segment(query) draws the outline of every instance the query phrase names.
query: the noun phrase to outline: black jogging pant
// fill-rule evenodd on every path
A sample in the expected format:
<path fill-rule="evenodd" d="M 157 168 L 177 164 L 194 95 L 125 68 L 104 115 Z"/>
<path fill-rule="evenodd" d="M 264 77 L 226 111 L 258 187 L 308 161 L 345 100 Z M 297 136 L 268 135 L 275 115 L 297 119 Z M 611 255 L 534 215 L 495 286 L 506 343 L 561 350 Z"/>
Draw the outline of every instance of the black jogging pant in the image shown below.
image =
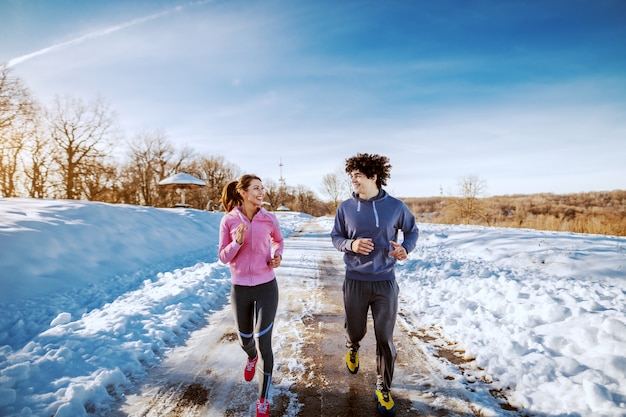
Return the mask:
<path fill-rule="evenodd" d="M 270 282 L 254 286 L 231 285 L 231 301 L 240 344 L 251 360 L 258 355 L 257 370 L 262 369 L 263 374 L 259 381 L 259 398 L 268 398 L 269 390 L 274 363 L 272 344 L 272 337 L 273 325 L 277 309 L 279 296 L 276 278 Z"/>
<path fill-rule="evenodd" d="M 346 278 L 343 284 L 343 290 L 345 314 L 346 345 L 349 349 L 358 350 L 367 330 L 367 319 L 368 311 L 371 307 L 374 326 L 376 345 L 377 375 L 382 377 L 383 390 L 388 391 L 391 387 L 397 353 L 393 340 L 393 335 L 398 309 L 398 302 L 399 288 L 396 280 L 372 281 L 363 281 Z"/>

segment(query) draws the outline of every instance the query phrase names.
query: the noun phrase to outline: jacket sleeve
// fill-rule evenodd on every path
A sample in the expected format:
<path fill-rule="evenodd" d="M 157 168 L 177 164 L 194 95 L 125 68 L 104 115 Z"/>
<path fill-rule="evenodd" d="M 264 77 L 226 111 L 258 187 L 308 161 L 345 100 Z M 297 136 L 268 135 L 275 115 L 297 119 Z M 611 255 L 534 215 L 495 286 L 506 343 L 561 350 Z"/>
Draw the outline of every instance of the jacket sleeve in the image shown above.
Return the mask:
<path fill-rule="evenodd" d="M 273 227 L 270 233 L 270 236 L 272 241 L 273 251 L 275 255 L 280 255 L 282 259 L 284 247 L 284 241 L 278 220 L 275 216 L 272 215 Z"/>
<path fill-rule="evenodd" d="M 219 235 L 219 242 L 218 255 L 219 259 L 222 263 L 227 264 L 236 256 L 242 246 L 232 239 L 229 222 L 227 220 L 227 214 L 222 219 L 220 224 Z"/>

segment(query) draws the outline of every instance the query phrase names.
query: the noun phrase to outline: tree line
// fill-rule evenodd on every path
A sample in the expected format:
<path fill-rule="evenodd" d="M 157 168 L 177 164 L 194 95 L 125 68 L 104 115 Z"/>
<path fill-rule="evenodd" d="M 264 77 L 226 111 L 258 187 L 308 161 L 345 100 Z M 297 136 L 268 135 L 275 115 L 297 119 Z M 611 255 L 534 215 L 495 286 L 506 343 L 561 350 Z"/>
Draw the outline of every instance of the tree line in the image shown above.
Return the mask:
<path fill-rule="evenodd" d="M 185 202 L 196 209 L 221 210 L 221 191 L 227 182 L 240 176 L 243 170 L 219 156 L 199 155 L 190 148 L 177 148 L 169 141 L 165 132 L 161 130 L 138 132 L 128 141 L 117 128 L 117 115 L 100 96 L 88 101 L 70 97 L 57 97 L 49 107 L 41 106 L 18 77 L 14 76 L 6 65 L 0 68 L 0 197 L 20 197 L 85 200 L 172 208 L 180 199 L 180 195 L 157 184 L 174 173 L 185 172 L 206 181 L 205 187 L 186 191 Z M 503 227 L 521 227 L 548 230 L 619 235 L 626 236 L 626 191 L 601 192 L 570 195 L 543 194 L 527 196 L 484 197 L 486 182 L 472 175 L 459 179 L 457 195 L 436 197 L 403 199 L 420 221 L 449 224 L 476 224 Z M 282 206 L 315 216 L 333 215 L 339 203 L 350 196 L 351 186 L 349 179 L 341 168 L 322 177 L 321 188 L 328 201 L 321 201 L 313 191 L 304 186 L 286 186 L 271 179 L 263 178 L 269 210 Z"/>
<path fill-rule="evenodd" d="M 13 75 L 7 65 L 0 68 L 0 195 L 6 197 L 21 197 L 86 200 L 160 207 L 171 207 L 179 201 L 180 195 L 157 184 L 174 173 L 185 172 L 205 180 L 206 187 L 186 191 L 185 201 L 191 207 L 199 209 L 220 210 L 221 191 L 226 183 L 242 175 L 242 169 L 220 156 L 200 155 L 189 147 L 177 148 L 169 141 L 165 132 L 161 130 L 139 132 L 128 140 L 124 138 L 117 125 L 117 116 L 101 96 L 88 101 L 72 97 L 56 97 L 51 105 L 46 107 L 39 104 L 19 78 Z M 329 204 L 318 199 L 314 192 L 303 186 L 286 186 L 269 179 L 263 179 L 270 208 L 281 206 L 318 216 L 329 213 Z"/>

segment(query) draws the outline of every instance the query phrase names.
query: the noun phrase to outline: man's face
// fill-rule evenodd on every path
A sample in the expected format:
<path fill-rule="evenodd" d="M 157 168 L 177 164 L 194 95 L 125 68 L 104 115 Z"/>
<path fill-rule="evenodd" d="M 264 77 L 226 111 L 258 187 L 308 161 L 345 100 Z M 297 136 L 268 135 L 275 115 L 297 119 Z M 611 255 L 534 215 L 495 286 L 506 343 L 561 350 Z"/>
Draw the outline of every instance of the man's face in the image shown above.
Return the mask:
<path fill-rule="evenodd" d="M 355 194 L 356 193 L 359 195 L 368 195 L 377 190 L 376 181 L 376 175 L 373 176 L 373 178 L 367 178 L 365 174 L 364 174 L 358 170 L 355 170 L 350 173 L 350 177 Z"/>

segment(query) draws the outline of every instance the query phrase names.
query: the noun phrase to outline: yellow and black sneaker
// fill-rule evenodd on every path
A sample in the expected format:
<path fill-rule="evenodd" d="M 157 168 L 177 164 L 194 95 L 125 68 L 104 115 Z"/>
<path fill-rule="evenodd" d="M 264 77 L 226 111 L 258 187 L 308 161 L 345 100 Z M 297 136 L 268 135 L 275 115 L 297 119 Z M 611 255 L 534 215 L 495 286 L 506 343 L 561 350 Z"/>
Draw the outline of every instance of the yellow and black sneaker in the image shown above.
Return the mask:
<path fill-rule="evenodd" d="M 377 405 L 378 411 L 381 416 L 388 417 L 394 416 L 396 411 L 394 402 L 391 395 L 389 391 L 383 391 L 379 389 L 375 389 L 375 396 L 377 401 Z"/>
<path fill-rule="evenodd" d="M 350 373 L 355 374 L 358 372 L 359 368 L 359 360 L 358 351 L 349 350 L 346 354 L 346 364 L 347 368 Z"/>

